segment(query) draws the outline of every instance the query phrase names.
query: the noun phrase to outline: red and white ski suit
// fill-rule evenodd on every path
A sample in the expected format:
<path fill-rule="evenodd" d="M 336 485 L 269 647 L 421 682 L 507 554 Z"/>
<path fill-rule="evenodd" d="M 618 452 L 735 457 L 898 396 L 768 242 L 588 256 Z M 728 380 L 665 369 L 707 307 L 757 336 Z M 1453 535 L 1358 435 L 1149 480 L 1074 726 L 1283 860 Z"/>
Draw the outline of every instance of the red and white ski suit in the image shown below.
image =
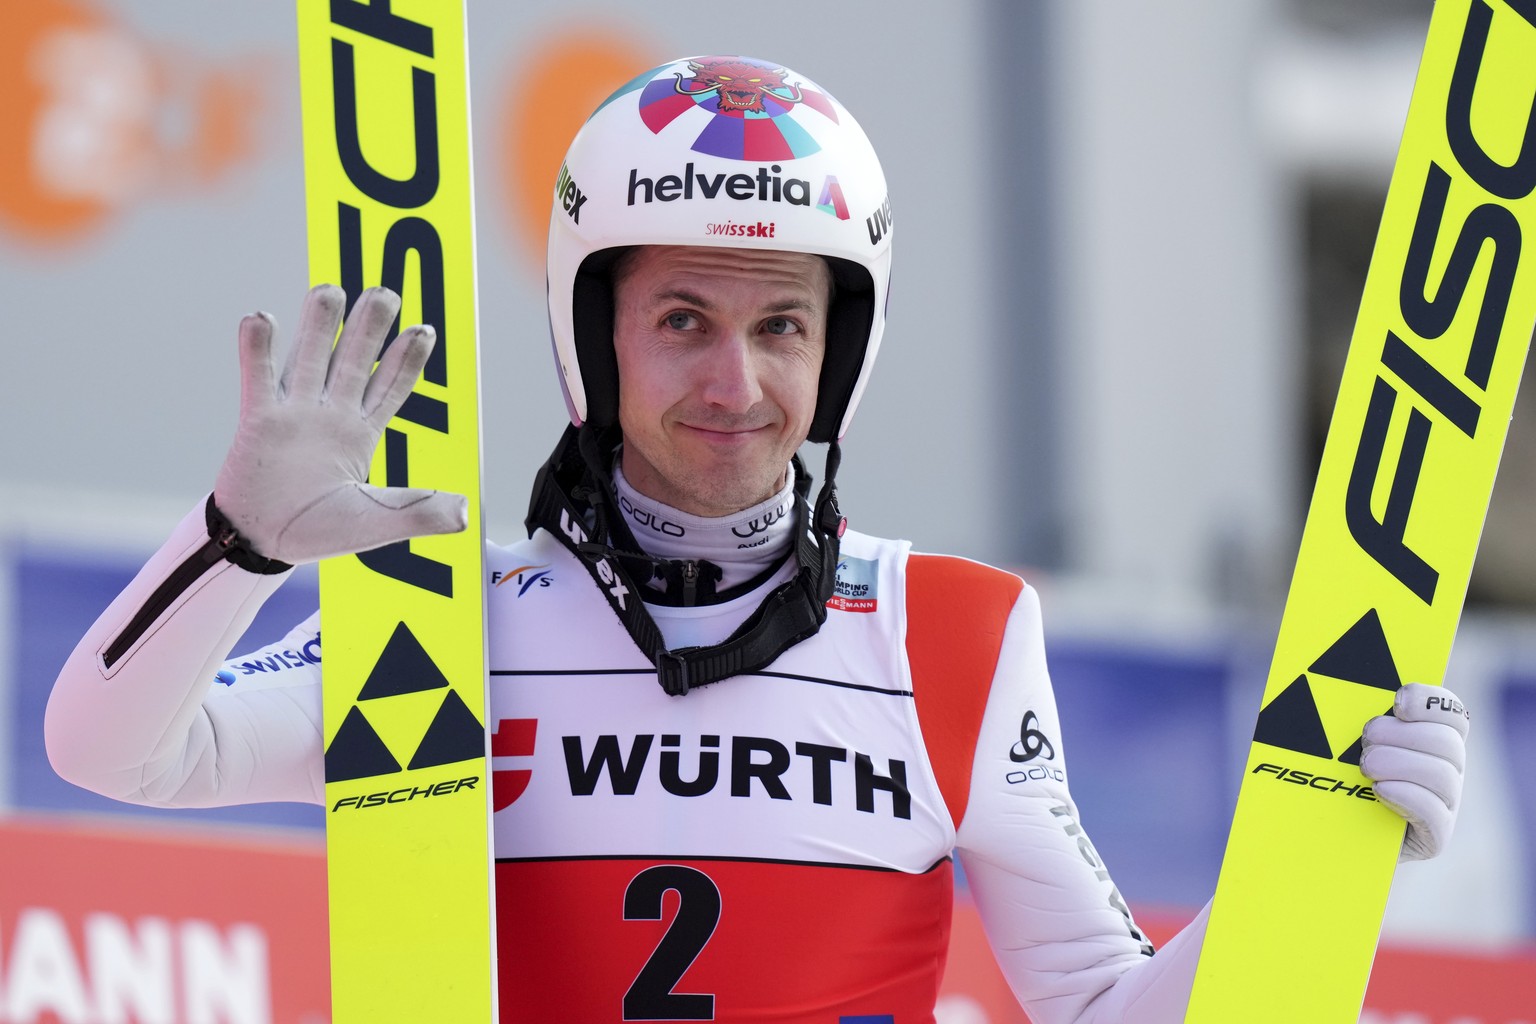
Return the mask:
<path fill-rule="evenodd" d="M 1175 1024 L 1183 1019 L 1206 915 L 1154 956 L 1083 829 L 1068 789 L 1067 759 L 1046 664 L 1037 594 L 1019 578 L 969 560 L 911 553 L 907 544 L 849 532 L 842 541 L 837 590 L 821 632 L 784 652 L 767 670 L 669 697 L 581 564 L 543 530 L 527 541 L 487 550 L 490 708 L 502 1021 L 615 1021 L 655 1011 L 686 1019 L 822 1024 L 851 1020 L 931 1024 L 947 946 L 957 853 L 1001 968 L 1035 1024 Z M 222 561 L 176 598 L 109 668 L 101 655 L 171 570 L 208 539 L 200 506 L 87 634 L 63 670 L 47 710 L 47 747 L 58 771 L 73 782 L 121 800 L 166 806 L 324 800 L 318 614 L 268 648 L 225 659 L 281 576 L 259 576 Z M 794 570 L 793 560 L 749 595 L 701 607 L 649 606 L 671 647 L 721 640 Z"/>

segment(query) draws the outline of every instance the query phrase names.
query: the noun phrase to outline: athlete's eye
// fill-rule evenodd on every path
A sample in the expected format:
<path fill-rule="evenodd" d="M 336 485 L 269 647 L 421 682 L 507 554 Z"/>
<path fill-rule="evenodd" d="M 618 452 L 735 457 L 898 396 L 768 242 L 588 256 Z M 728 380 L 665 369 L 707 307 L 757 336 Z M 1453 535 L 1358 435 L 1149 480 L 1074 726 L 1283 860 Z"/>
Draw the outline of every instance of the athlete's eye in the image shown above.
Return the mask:
<path fill-rule="evenodd" d="M 766 333 L 777 335 L 785 335 L 796 333 L 799 329 L 799 323 L 787 317 L 772 317 L 764 321 L 763 328 Z"/>
<path fill-rule="evenodd" d="M 668 314 L 664 321 L 665 325 L 673 330 L 684 331 L 692 329 L 696 324 L 696 319 L 692 313 L 677 311 Z"/>

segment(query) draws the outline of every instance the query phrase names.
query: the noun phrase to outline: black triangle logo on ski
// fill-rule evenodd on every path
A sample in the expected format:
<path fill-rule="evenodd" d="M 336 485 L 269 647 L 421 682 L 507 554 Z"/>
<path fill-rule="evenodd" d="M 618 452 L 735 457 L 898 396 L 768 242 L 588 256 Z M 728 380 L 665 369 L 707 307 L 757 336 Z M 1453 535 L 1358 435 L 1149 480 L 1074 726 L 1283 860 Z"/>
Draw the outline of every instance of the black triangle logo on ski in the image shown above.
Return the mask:
<path fill-rule="evenodd" d="M 325 777 L 327 782 L 339 782 L 400 772 L 402 768 L 358 707 L 352 706 L 325 753 Z"/>
<path fill-rule="evenodd" d="M 481 757 L 485 755 L 485 728 L 455 690 L 450 689 L 409 764 L 411 770 L 438 766 Z"/>
<path fill-rule="evenodd" d="M 1402 685 L 1377 609 L 1372 608 L 1310 666 L 1309 671 L 1339 679 L 1396 692 Z"/>
<path fill-rule="evenodd" d="M 1339 762 L 1358 767 L 1363 753 L 1363 734 L 1347 749 L 1336 758 Z M 1390 706 L 1381 713 L 1391 716 L 1394 712 Z"/>
<path fill-rule="evenodd" d="M 370 700 L 449 687 L 449 682 L 405 623 L 401 620 L 395 629 L 358 695 L 358 700 Z"/>
<path fill-rule="evenodd" d="M 1260 711 L 1254 734 L 1254 741 L 1326 759 L 1333 756 L 1307 676 L 1302 675 Z"/>

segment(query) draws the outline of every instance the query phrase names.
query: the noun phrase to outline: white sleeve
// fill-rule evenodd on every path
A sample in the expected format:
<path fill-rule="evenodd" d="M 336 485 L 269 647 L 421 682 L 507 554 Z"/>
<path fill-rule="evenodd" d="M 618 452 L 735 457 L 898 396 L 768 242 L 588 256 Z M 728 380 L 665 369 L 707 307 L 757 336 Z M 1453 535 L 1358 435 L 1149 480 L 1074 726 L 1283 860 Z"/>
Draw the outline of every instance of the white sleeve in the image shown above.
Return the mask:
<path fill-rule="evenodd" d="M 957 833 L 957 848 L 993 952 L 1014 993 L 1036 1024 L 1178 1024 L 1183 1021 L 1204 932 L 1207 910 L 1155 955 L 1085 832 L 1070 794 L 1059 719 L 1046 664 L 1038 596 L 1026 585 L 1010 614 L 977 743 L 969 800 Z"/>
<path fill-rule="evenodd" d="M 215 683 L 222 659 L 250 624 L 259 608 L 290 573 L 260 575 L 221 559 L 202 558 L 210 539 L 201 502 L 84 636 L 66 662 L 50 695 L 44 722 L 46 748 L 55 772 L 74 784 L 123 801 L 161 806 L 210 806 L 265 801 L 323 802 L 323 763 L 318 664 L 307 664 L 283 678 L 268 677 L 265 685 L 240 685 L 239 659 L 227 671 L 237 685 Z M 294 632 L 282 646 L 303 648 L 305 634 Z M 299 628 L 318 639 L 314 619 Z"/>

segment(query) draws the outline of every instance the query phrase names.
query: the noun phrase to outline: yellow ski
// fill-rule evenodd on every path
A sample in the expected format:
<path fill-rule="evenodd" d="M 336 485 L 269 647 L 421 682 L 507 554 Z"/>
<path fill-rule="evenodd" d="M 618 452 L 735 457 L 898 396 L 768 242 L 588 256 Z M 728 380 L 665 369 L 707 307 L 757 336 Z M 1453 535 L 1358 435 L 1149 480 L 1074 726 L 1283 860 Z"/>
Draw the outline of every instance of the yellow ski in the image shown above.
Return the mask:
<path fill-rule="evenodd" d="M 456 491 L 469 497 L 469 529 L 457 535 L 419 539 L 321 563 L 320 574 L 324 651 L 327 830 L 333 1018 L 339 1024 L 409 1021 L 483 1022 L 496 1020 L 492 872 L 487 756 L 475 265 L 464 0 L 297 0 L 310 280 L 339 283 L 353 302 L 364 287 L 383 283 L 403 295 L 401 322 L 434 324 L 439 341 L 417 387 L 387 429 L 371 470 L 372 482 Z"/>
<path fill-rule="evenodd" d="M 1439 682 L 1444 674 L 1536 315 L 1536 136 L 1536 0 L 1437 0 L 1306 524 L 1221 873 L 1186 1021 L 1195 1024 L 1355 1024 L 1360 1014 L 1403 830 L 1402 821 L 1378 802 L 1357 766 L 1362 724 L 1387 710 L 1401 681 Z"/>

